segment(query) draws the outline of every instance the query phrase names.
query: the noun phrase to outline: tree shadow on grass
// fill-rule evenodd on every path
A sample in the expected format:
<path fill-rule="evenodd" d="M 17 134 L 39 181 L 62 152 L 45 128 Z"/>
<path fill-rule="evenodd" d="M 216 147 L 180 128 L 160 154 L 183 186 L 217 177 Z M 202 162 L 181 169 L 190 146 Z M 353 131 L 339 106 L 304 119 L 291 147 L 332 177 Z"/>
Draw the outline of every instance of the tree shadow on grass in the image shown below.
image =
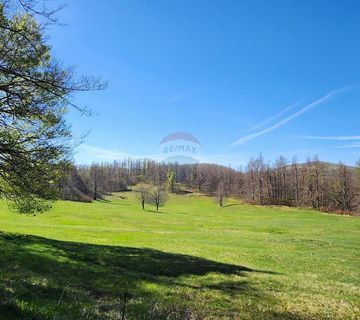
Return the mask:
<path fill-rule="evenodd" d="M 0 319 L 60 319 L 117 319 L 118 309 L 122 302 L 122 297 L 125 291 L 136 302 L 129 306 L 129 314 L 126 319 L 149 319 L 141 315 L 150 308 L 146 301 L 179 299 L 179 295 L 174 292 L 188 285 L 188 290 L 194 289 L 183 281 L 184 277 L 203 276 L 210 274 L 217 274 L 221 277 L 235 275 L 243 277 L 252 272 L 264 272 L 241 266 L 221 263 L 187 255 L 168 253 L 153 249 L 109 246 L 60 241 L 39 237 L 4 233 L 0 233 L 0 246 L 1 250 L 0 261 Z M 205 285 L 199 287 L 208 290 L 220 290 L 229 295 L 235 294 L 239 291 L 253 293 L 255 289 L 245 280 L 235 284 L 230 281 L 217 285 Z M 158 315 L 153 318 L 162 318 Z"/>
<path fill-rule="evenodd" d="M 193 194 L 193 191 L 182 189 L 174 189 L 172 193 L 179 195 L 186 195 Z"/>
<path fill-rule="evenodd" d="M 113 205 L 127 206 L 131 206 L 130 205 L 129 203 L 124 203 L 114 202 L 107 199 L 99 199 L 95 201 L 98 202 L 102 204 Z"/>
<path fill-rule="evenodd" d="M 162 214 L 166 213 L 165 211 L 153 209 L 149 209 L 145 208 L 144 210 L 145 212 L 159 214 L 159 213 Z"/>
<path fill-rule="evenodd" d="M 241 204 L 239 203 L 231 203 L 229 204 L 224 204 L 223 207 L 228 207 L 241 206 Z"/>

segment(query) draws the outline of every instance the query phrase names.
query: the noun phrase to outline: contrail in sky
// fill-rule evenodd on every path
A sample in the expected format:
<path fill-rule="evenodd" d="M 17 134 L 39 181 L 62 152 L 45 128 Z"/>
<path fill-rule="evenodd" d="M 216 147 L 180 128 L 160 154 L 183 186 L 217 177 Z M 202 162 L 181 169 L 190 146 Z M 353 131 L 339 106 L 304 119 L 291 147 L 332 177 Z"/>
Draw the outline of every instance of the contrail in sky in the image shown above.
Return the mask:
<path fill-rule="evenodd" d="M 279 113 L 276 115 L 270 118 L 269 118 L 258 124 L 249 129 L 248 131 L 250 131 L 261 128 L 262 127 L 268 123 L 279 118 L 287 112 L 295 107 L 300 103 L 298 102 L 295 103 L 287 107 Z"/>
<path fill-rule="evenodd" d="M 335 96 L 341 92 L 349 88 L 351 86 L 346 86 L 348 87 L 341 88 L 331 91 L 317 100 L 307 105 L 295 113 L 289 116 L 272 126 L 259 131 L 252 134 L 247 135 L 237 140 L 229 146 L 232 147 L 244 144 L 258 137 L 266 134 L 286 124 L 292 120 L 320 104 L 325 102 L 331 98 Z M 290 108 L 291 106 L 287 107 Z"/>

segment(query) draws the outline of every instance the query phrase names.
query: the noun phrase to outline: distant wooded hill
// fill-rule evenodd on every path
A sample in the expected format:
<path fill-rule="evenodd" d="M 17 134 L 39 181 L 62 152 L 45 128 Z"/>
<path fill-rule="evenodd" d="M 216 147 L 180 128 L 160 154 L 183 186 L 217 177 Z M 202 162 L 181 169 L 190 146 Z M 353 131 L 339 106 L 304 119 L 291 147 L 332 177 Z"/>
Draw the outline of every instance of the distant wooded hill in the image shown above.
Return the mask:
<path fill-rule="evenodd" d="M 360 162 L 358 167 L 322 162 L 316 157 L 304 163 L 290 162 L 283 157 L 279 157 L 274 163 L 266 163 L 261 156 L 250 160 L 244 170 L 237 170 L 214 164 L 196 164 L 182 165 L 171 163 L 160 163 L 150 160 L 137 160 L 131 159 L 109 163 L 100 163 L 87 166 L 83 165 L 71 167 L 60 186 L 61 198 L 82 201 L 90 201 L 118 191 L 123 191 L 141 182 L 168 187 L 171 184 L 180 184 L 191 190 L 211 196 L 232 197 L 238 197 L 253 203 L 261 205 L 285 205 L 311 207 L 321 210 L 342 213 L 355 213 L 360 211 Z M 168 181 L 171 175 L 173 181 Z"/>

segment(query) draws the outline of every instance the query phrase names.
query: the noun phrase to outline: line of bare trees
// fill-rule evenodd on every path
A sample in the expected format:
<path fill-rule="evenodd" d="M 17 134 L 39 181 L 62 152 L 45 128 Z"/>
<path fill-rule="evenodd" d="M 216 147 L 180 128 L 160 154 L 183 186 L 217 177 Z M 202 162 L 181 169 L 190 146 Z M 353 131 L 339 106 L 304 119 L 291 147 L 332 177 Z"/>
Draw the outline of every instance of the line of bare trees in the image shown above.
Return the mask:
<path fill-rule="evenodd" d="M 168 191 L 171 190 L 169 184 L 163 186 L 160 182 L 156 185 L 150 185 L 143 183 L 139 183 L 134 189 L 137 198 L 140 203 L 143 210 L 145 209 L 145 204 L 150 204 L 155 206 L 157 211 L 159 211 L 159 207 L 164 205 L 166 203 L 168 196 Z"/>
<path fill-rule="evenodd" d="M 343 164 L 331 164 L 322 162 L 316 157 L 300 164 L 295 158 L 290 162 L 282 156 L 272 163 L 266 163 L 260 154 L 259 158 L 251 158 L 244 170 L 235 170 L 227 167 L 211 164 L 198 164 L 186 165 L 159 163 L 151 160 L 130 159 L 108 163 L 93 164 L 89 166 L 75 166 L 70 169 L 67 177 L 60 186 L 62 198 L 67 199 L 85 201 L 92 201 L 115 192 L 127 190 L 133 186 L 141 184 L 148 184 L 158 187 L 165 186 L 169 192 L 177 192 L 177 185 L 212 196 L 221 207 L 227 197 L 238 197 L 258 205 L 286 205 L 308 207 L 335 212 L 355 212 L 360 210 L 360 160 L 356 168 L 347 166 Z"/>
<path fill-rule="evenodd" d="M 295 158 L 290 163 L 283 157 L 278 158 L 273 164 L 266 164 L 261 156 L 256 159 L 251 159 L 248 164 L 245 173 L 245 179 L 247 187 L 244 190 L 244 197 L 254 202 L 260 204 L 280 204 L 311 207 L 322 210 L 348 212 L 359 210 L 360 200 L 360 162 L 357 168 L 352 168 L 341 163 L 336 165 L 322 162 L 316 157 L 303 164 L 299 164 Z"/>

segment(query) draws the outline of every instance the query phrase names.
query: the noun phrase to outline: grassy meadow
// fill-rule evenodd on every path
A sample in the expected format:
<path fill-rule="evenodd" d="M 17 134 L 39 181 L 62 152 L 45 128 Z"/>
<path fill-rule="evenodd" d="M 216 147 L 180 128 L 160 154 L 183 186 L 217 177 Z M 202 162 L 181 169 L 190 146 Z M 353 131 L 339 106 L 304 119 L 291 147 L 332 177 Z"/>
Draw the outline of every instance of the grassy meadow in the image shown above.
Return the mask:
<path fill-rule="evenodd" d="M 360 218 L 326 214 L 307 209 L 280 207 L 261 207 L 244 204 L 237 200 L 228 200 L 223 208 L 219 208 L 212 199 L 199 195 L 172 195 L 166 205 L 157 212 L 150 206 L 143 212 L 131 191 L 114 195 L 106 200 L 87 203 L 60 201 L 47 213 L 35 215 L 22 215 L 9 211 L 6 201 L 0 201 L 0 319 L 123 319 L 195 319 L 360 319 Z"/>

